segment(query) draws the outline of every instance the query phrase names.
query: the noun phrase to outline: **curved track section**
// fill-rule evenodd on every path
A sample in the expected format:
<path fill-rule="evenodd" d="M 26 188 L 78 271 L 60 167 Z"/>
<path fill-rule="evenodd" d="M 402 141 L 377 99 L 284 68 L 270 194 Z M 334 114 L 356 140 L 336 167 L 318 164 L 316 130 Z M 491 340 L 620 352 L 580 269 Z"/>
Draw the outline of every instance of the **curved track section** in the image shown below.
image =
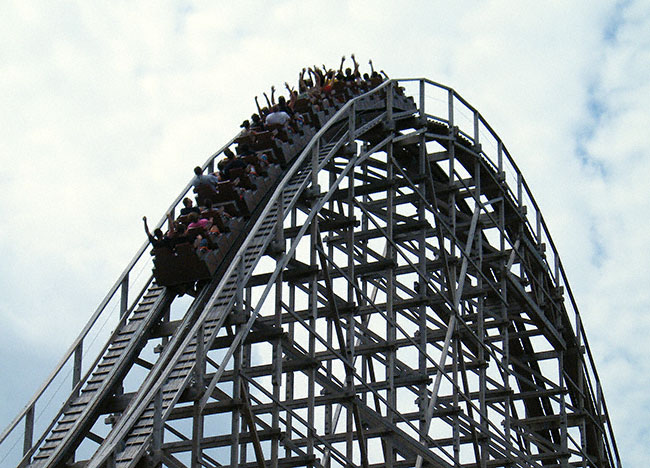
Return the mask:
<path fill-rule="evenodd" d="M 426 80 L 393 80 L 318 115 L 322 127 L 285 149 L 292 159 L 239 234 L 233 233 L 232 248 L 212 281 L 187 300 L 147 279 L 133 280 L 136 265 L 151 266 L 144 245 L 42 389 L 0 438 L 2 449 L 15 437 L 23 444 L 22 459 L 13 464 L 25 466 L 133 467 L 140 466 L 196 467 L 358 466 L 363 467 L 619 467 L 620 463 L 600 385 L 573 296 L 546 226 L 524 179 L 499 138 L 476 111 L 451 89 Z M 67 369 L 72 369 L 72 393 L 63 395 L 61 409 L 46 418 L 49 423 L 37 428 L 34 412 Z M 86 362 L 85 345 L 113 304 L 120 312 L 104 345 Z M 189 190 L 189 185 L 171 206 L 172 211 Z M 204 166 L 211 167 L 220 150 Z"/>

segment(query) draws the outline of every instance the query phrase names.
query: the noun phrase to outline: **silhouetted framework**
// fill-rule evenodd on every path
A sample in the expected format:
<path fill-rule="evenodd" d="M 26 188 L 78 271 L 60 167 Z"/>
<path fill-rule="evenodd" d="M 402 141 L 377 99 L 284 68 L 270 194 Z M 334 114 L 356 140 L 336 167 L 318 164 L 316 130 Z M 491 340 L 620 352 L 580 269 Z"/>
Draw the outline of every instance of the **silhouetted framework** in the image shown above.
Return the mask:
<path fill-rule="evenodd" d="M 299 467 L 621 467 L 599 380 L 571 290 L 541 214 L 519 170 L 499 138 L 477 112 L 450 88 L 425 80 L 388 80 L 374 90 L 321 113 L 322 125 L 311 139 L 292 143 L 293 158 L 239 232 L 234 232 L 232 248 L 210 282 L 191 297 L 155 284 L 147 244 L 141 248 L 47 382 L 0 438 L 2 465 L 38 467 Z M 190 189 L 189 184 L 169 208 L 173 211 Z M 224 148 L 211 156 L 203 167 L 211 167 Z"/>

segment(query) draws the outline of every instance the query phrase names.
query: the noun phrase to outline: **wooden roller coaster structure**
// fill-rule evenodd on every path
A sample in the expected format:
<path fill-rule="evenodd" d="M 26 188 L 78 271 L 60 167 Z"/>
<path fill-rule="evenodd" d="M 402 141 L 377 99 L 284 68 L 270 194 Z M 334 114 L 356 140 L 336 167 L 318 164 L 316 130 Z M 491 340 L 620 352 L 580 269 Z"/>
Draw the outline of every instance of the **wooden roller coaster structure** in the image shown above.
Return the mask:
<path fill-rule="evenodd" d="M 321 467 L 621 467 L 620 460 L 601 386 L 575 300 L 551 236 L 529 188 L 506 147 L 480 114 L 452 89 L 425 79 L 389 80 L 366 93 L 340 94 L 327 109 L 310 110 L 303 131 L 275 148 L 284 163 L 249 192 L 250 214 L 236 222 L 223 241 L 219 261 L 192 295 L 181 295 L 173 282 L 155 279 L 149 245 L 145 242 L 45 383 L 0 437 L 0 465 L 39 467 Z M 189 183 L 169 207 L 173 214 L 192 187 Z M 203 167 L 209 170 L 235 138 L 209 158 Z"/>

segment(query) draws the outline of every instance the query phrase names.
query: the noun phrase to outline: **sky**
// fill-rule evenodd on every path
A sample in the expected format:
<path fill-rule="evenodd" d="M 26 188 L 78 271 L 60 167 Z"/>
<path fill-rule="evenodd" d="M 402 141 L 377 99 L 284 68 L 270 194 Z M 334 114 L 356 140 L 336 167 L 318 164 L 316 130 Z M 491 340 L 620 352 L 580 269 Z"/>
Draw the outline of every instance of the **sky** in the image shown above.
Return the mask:
<path fill-rule="evenodd" d="M 235 135 L 241 122 L 255 110 L 253 97 L 287 81 L 294 85 L 300 68 L 319 63 L 337 68 L 341 56 L 354 53 L 366 72 L 368 59 L 393 78 L 425 77 L 450 86 L 477 108 L 505 143 L 528 182 L 554 238 L 573 289 L 602 382 L 624 467 L 645 467 L 650 445 L 650 313 L 650 256 L 647 213 L 650 198 L 650 1 L 438 1 L 247 1 L 233 2 L 151 1 L 115 2 L 3 0 L 0 8 L 0 294 L 0 431 L 12 420 L 60 358 L 144 240 L 142 215 L 158 220 L 191 177 L 191 170 Z"/>

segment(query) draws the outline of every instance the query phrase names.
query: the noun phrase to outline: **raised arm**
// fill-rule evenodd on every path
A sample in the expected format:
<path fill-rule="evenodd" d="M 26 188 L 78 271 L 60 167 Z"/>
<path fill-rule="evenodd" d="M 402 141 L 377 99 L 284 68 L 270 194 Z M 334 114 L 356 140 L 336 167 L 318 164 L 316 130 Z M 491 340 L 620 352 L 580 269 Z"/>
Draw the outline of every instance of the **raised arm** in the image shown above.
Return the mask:
<path fill-rule="evenodd" d="M 310 76 L 313 76 L 314 85 L 319 89 L 321 88 L 322 83 L 321 79 L 320 74 L 314 71 L 310 68 L 309 70 Z"/>
<path fill-rule="evenodd" d="M 270 101 L 268 96 L 266 92 L 263 92 L 263 94 L 267 103 L 267 107 L 270 108 L 272 107 L 271 101 Z"/>
<path fill-rule="evenodd" d="M 147 217 L 145 216 L 143 216 L 144 228 L 146 234 L 149 240 L 151 241 L 154 239 L 152 235 L 149 230 L 149 228 L 147 222 Z"/>
<path fill-rule="evenodd" d="M 300 92 L 305 92 L 307 91 L 307 87 L 305 82 L 304 80 L 304 76 L 306 69 L 304 67 L 299 75 L 299 83 L 298 87 Z"/>
<path fill-rule="evenodd" d="M 342 56 L 341 63 L 340 62 L 339 72 L 341 73 L 343 72 L 343 68 L 345 60 L 345 56 Z"/>
<path fill-rule="evenodd" d="M 290 99 L 287 105 L 293 112 L 295 105 L 295 104 L 297 100 L 298 93 L 297 92 L 290 89 Z"/>
<path fill-rule="evenodd" d="M 261 116 L 261 109 L 259 105 L 258 98 L 258 96 L 255 96 L 255 102 L 258 114 L 259 115 Z"/>
<path fill-rule="evenodd" d="M 380 72 L 384 77 L 387 81 L 389 79 L 388 75 L 383 71 L 385 70 L 380 70 Z"/>
<path fill-rule="evenodd" d="M 176 233 L 176 231 L 173 218 L 171 214 L 171 212 L 167 212 L 166 215 L 168 222 L 168 232 L 170 237 L 174 236 Z"/>
<path fill-rule="evenodd" d="M 271 103 L 274 107 L 276 103 L 275 102 L 274 93 L 275 95 L 275 87 L 273 84 L 271 87 Z"/>
<path fill-rule="evenodd" d="M 375 73 L 372 60 L 370 59 L 368 63 L 369 63 L 371 70 L 371 76 Z"/>
<path fill-rule="evenodd" d="M 314 75 L 315 74 L 321 78 L 321 83 L 322 83 L 324 75 L 324 71 L 323 73 L 315 64 L 312 70 L 313 70 Z"/>
<path fill-rule="evenodd" d="M 354 54 L 351 54 L 351 58 L 353 62 L 354 68 L 353 72 L 353 76 L 358 77 L 360 77 L 359 69 L 359 65 L 356 60 Z"/>

